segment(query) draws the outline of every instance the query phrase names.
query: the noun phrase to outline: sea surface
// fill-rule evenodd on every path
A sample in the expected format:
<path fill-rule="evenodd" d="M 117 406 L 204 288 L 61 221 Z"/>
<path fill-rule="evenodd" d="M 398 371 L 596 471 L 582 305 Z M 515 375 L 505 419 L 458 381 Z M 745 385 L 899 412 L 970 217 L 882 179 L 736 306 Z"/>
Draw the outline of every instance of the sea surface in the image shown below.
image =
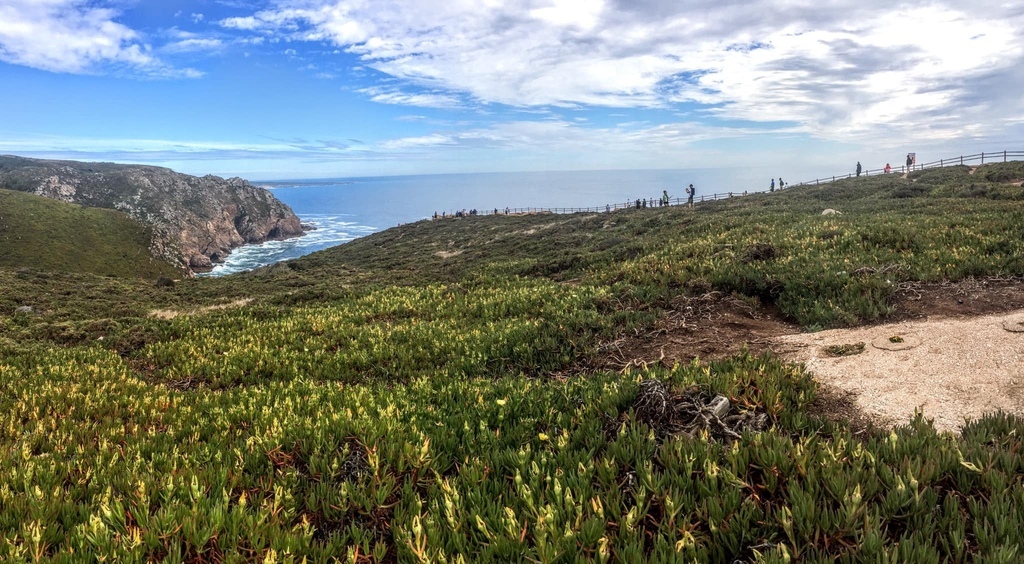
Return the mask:
<path fill-rule="evenodd" d="M 659 198 L 664 190 L 672 197 L 685 197 L 684 188 L 693 182 L 698 196 L 729 192 L 760 191 L 767 189 L 770 172 L 756 169 L 727 169 L 591 171 L 427 175 L 258 182 L 253 183 L 269 189 L 277 198 L 289 205 L 303 222 L 314 225 L 316 229 L 301 237 L 240 247 L 232 252 L 225 263 L 216 266 L 207 276 L 219 276 L 243 271 L 298 257 L 398 225 L 431 218 L 434 213 L 451 215 L 457 211 L 477 209 L 482 213 L 509 208 L 559 208 L 598 207 L 640 199 Z"/>

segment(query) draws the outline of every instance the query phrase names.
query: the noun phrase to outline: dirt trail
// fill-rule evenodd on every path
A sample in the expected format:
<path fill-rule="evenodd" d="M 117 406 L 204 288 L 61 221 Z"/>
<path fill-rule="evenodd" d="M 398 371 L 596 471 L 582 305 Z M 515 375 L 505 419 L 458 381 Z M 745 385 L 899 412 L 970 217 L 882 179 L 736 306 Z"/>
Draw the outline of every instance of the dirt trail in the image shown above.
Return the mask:
<path fill-rule="evenodd" d="M 164 320 L 169 320 L 174 319 L 180 315 L 190 315 L 219 310 L 241 307 L 247 305 L 253 301 L 253 298 L 245 298 L 235 300 L 229 303 L 200 307 L 182 311 L 170 309 L 155 309 L 148 312 L 148 316 Z"/>
<path fill-rule="evenodd" d="M 920 407 L 940 430 L 956 432 L 967 417 L 975 418 L 998 409 L 1024 416 L 1024 332 L 1008 332 L 1002 325 L 1024 324 L 1024 279 L 971 279 L 956 283 L 932 284 L 904 284 L 896 298 L 894 322 L 850 329 L 805 333 L 770 309 L 753 307 L 743 300 L 713 292 L 703 296 L 677 299 L 668 315 L 649 332 L 625 337 L 605 346 L 604 361 L 594 368 L 621 369 L 631 365 L 664 364 L 721 358 L 740 352 L 745 347 L 753 353 L 769 351 L 791 360 L 805 363 L 824 389 L 815 411 L 848 419 L 856 430 L 872 424 L 884 426 L 907 422 Z M 823 349 L 832 345 L 853 345 L 864 342 L 863 353 L 831 358 Z M 892 336 L 901 336 L 903 343 L 889 342 Z"/>
<path fill-rule="evenodd" d="M 912 418 L 916 409 L 921 409 L 927 418 L 933 418 L 936 429 L 956 432 L 967 417 L 978 418 L 984 414 L 1000 410 L 1024 416 L 1024 332 L 1005 330 L 1004 324 L 1011 327 L 1024 322 L 1024 309 L 1015 312 L 962 319 L 936 319 L 782 336 L 776 339 L 778 353 L 785 358 L 804 363 L 815 378 L 825 385 L 854 393 L 855 404 L 867 415 L 880 424 L 903 423 Z M 832 357 L 826 347 L 864 343 L 863 353 Z"/>

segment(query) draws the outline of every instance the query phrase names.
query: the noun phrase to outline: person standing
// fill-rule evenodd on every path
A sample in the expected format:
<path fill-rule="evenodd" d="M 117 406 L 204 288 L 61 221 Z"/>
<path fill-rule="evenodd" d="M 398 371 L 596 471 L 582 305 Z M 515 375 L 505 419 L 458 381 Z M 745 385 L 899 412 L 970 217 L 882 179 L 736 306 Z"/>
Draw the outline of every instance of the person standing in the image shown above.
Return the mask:
<path fill-rule="evenodd" d="M 691 183 L 686 190 L 687 195 L 688 199 L 687 203 L 688 207 L 692 208 L 694 204 L 695 189 L 692 183 Z"/>
<path fill-rule="evenodd" d="M 909 153 L 908 154 L 906 160 L 906 171 L 909 173 L 911 170 L 914 160 L 913 156 Z"/>
<path fill-rule="evenodd" d="M 891 171 L 891 167 L 889 163 L 887 163 L 884 169 L 885 174 L 889 174 Z"/>
<path fill-rule="evenodd" d="M 780 176 L 778 186 L 779 190 L 781 190 L 783 189 L 785 185 L 783 180 Z"/>
<path fill-rule="evenodd" d="M 669 204 L 670 198 L 668 194 L 667 195 L 667 190 L 663 190 L 663 194 L 661 198 L 661 205 L 664 206 L 668 206 Z"/>
<path fill-rule="evenodd" d="M 770 188 L 770 192 L 774 192 L 775 190 L 775 179 L 773 178 L 771 179 Z"/>
<path fill-rule="evenodd" d="M 856 176 L 858 177 L 861 175 L 862 169 L 861 163 L 858 161 L 856 165 Z"/>

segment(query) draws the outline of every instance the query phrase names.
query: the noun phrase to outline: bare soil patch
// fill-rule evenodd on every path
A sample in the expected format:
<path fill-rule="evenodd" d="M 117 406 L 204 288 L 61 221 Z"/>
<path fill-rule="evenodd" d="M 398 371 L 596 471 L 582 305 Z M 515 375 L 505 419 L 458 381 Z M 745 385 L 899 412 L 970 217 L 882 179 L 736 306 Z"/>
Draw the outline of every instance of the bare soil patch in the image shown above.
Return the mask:
<path fill-rule="evenodd" d="M 846 423 L 855 435 L 870 434 L 892 427 L 896 421 L 876 414 L 870 416 L 857 403 L 857 394 L 826 382 L 819 381 L 820 388 L 814 400 L 808 407 L 808 413 L 833 422 Z"/>
<path fill-rule="evenodd" d="M 973 278 L 953 283 L 907 283 L 900 286 L 894 302 L 896 309 L 895 319 L 900 320 L 934 317 L 961 317 L 993 314 L 1024 308 L 1024 280 L 1020 277 L 1007 277 L 1005 278 Z"/>
<path fill-rule="evenodd" d="M 1023 309 L 1014 312 L 955 319 L 949 317 L 908 321 L 875 326 L 782 336 L 778 338 L 779 352 L 783 357 L 803 363 L 819 382 L 855 394 L 855 404 L 869 416 L 880 421 L 907 422 L 918 409 L 942 431 L 957 432 L 967 418 L 976 419 L 987 413 L 999 410 L 1024 416 L 1024 334 L 1005 330 L 1003 325 L 1006 320 L 1024 319 Z M 839 357 L 828 356 L 823 351 L 827 347 L 849 342 L 871 342 L 862 354 Z"/>
<path fill-rule="evenodd" d="M 650 331 L 617 339 L 603 346 L 604 355 L 593 368 L 611 370 L 659 364 L 664 366 L 729 357 L 745 349 L 756 354 L 767 350 L 791 360 L 804 363 L 822 386 L 821 394 L 811 407 L 811 412 L 828 418 L 848 421 L 855 432 L 866 432 L 907 422 L 918 408 L 941 430 L 956 432 L 967 417 L 974 418 L 999 409 L 1024 416 L 1024 333 L 1006 330 L 1004 326 L 1024 324 L 1024 278 L 970 279 L 954 283 L 902 283 L 894 299 L 895 315 L 885 322 L 858 328 L 806 333 L 770 307 L 754 306 L 742 299 L 712 291 L 700 297 L 678 298 L 669 312 Z"/>
<path fill-rule="evenodd" d="M 756 354 L 770 349 L 773 337 L 798 332 L 800 327 L 782 320 L 780 315 L 771 308 L 752 305 L 746 301 L 717 292 L 710 292 L 701 296 L 675 299 L 671 310 L 649 332 L 621 338 L 604 346 L 605 355 L 598 368 L 605 369 L 622 370 L 629 366 L 640 366 L 660 363 L 668 368 L 677 363 L 688 363 L 695 359 L 706 360 L 720 359 L 740 353 L 744 348 Z"/>
<path fill-rule="evenodd" d="M 164 320 L 170 320 L 182 315 L 189 315 L 245 306 L 252 302 L 254 298 L 243 298 L 228 303 L 206 306 L 183 311 L 168 309 L 155 309 L 148 312 L 148 316 Z"/>

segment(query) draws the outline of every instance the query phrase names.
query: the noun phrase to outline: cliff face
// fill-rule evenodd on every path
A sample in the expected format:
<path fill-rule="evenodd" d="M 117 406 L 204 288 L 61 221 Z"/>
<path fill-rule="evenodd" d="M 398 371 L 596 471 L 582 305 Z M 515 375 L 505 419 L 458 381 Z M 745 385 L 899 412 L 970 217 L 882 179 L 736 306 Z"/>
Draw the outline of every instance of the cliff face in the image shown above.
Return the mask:
<path fill-rule="evenodd" d="M 121 210 L 131 217 L 153 227 L 154 235 L 151 247 L 153 255 L 178 265 L 186 272 L 207 270 L 220 261 L 233 249 L 244 244 L 294 237 L 304 233 L 299 220 L 288 206 L 278 200 L 268 191 L 239 178 L 224 179 L 216 176 L 195 177 L 160 167 L 31 159 L 0 155 L 0 188 L 12 189 L 86 206 Z"/>

